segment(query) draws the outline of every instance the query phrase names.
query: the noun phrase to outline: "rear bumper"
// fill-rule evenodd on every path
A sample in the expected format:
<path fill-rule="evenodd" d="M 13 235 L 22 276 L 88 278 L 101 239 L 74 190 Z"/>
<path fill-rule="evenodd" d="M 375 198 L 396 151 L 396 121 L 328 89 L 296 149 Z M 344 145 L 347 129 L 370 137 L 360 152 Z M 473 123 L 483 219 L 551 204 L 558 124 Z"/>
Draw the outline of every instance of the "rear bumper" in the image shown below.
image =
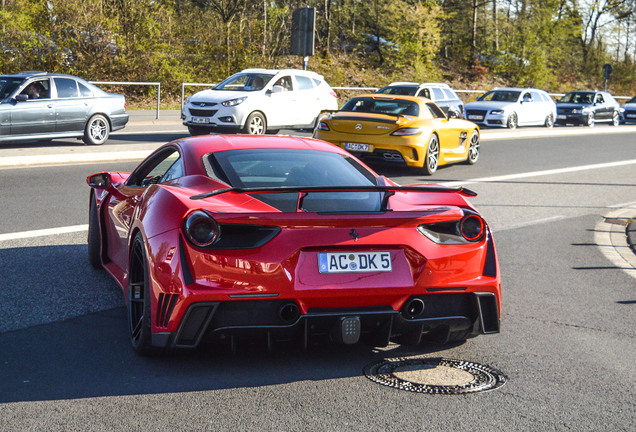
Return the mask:
<path fill-rule="evenodd" d="M 129 120 L 129 114 L 125 113 L 122 114 L 110 115 L 111 125 L 111 130 L 114 131 L 118 130 L 123 129 L 128 122 Z"/>
<path fill-rule="evenodd" d="M 329 341 L 349 344 L 361 341 L 374 346 L 385 346 L 391 341 L 416 345 L 423 339 L 431 339 L 444 343 L 453 338 L 464 339 L 483 334 L 498 333 L 500 326 L 498 299 L 494 293 L 419 294 L 409 298 L 398 312 L 390 306 L 382 306 L 357 308 L 310 309 L 303 315 L 295 300 L 268 299 L 194 303 L 189 306 L 176 332 L 153 333 L 152 340 L 153 346 L 166 348 L 193 349 L 201 344 L 214 343 L 227 343 L 233 346 L 240 340 L 244 339 L 265 341 L 268 346 L 279 341 L 294 341 L 306 348 L 312 341 Z"/>

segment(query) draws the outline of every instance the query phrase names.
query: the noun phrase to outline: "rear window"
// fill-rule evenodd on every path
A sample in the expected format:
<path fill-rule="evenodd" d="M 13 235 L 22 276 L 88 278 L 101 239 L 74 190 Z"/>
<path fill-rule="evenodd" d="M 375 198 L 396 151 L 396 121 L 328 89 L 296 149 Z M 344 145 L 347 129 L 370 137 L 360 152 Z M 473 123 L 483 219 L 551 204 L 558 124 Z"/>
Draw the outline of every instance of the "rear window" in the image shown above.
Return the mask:
<path fill-rule="evenodd" d="M 209 177 L 222 179 L 233 187 L 248 188 L 294 187 L 365 186 L 376 186 L 377 182 L 374 175 L 350 157 L 334 153 L 311 150 L 289 149 L 244 149 L 212 153 L 203 157 Z M 380 208 L 380 192 L 309 192 L 303 201 L 303 209 L 308 211 L 331 212 L 376 211 Z M 296 191 L 272 194 L 251 194 L 256 198 L 282 211 L 296 211 L 299 195 Z"/>
<path fill-rule="evenodd" d="M 370 113 L 396 115 L 402 115 L 419 116 L 419 105 L 413 101 L 397 99 L 384 99 L 365 97 L 361 97 L 359 98 L 354 98 L 347 102 L 341 109 L 341 111 L 361 112 Z"/>
<path fill-rule="evenodd" d="M 377 93 L 386 94 L 398 95 L 413 96 L 415 95 L 418 88 L 417 86 L 388 86 L 377 91 Z"/>

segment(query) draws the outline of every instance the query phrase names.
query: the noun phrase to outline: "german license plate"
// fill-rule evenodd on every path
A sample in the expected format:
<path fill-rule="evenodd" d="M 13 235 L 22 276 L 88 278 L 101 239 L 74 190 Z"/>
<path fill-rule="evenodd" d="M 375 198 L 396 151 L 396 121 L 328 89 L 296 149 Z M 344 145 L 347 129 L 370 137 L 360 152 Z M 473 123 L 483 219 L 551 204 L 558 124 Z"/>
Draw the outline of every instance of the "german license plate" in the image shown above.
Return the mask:
<path fill-rule="evenodd" d="M 387 251 L 373 251 L 369 252 L 320 252 L 318 261 L 320 273 L 344 273 L 367 272 L 391 272 L 392 268 L 391 253 Z"/>
<path fill-rule="evenodd" d="M 566 117 L 566 115 L 557 115 L 557 119 L 565 119 Z"/>
<path fill-rule="evenodd" d="M 483 116 L 479 115 L 469 115 L 468 118 L 470 120 L 476 120 L 480 121 L 483 120 Z"/>
<path fill-rule="evenodd" d="M 347 150 L 356 151 L 367 152 L 371 151 L 371 148 L 369 144 L 359 143 L 346 142 L 345 145 L 345 149 Z"/>
<path fill-rule="evenodd" d="M 193 117 L 192 119 L 193 123 L 209 123 L 210 121 L 210 119 L 205 117 Z"/>
<path fill-rule="evenodd" d="M 636 118 L 636 114 L 634 114 L 628 113 L 630 114 L 626 114 L 626 118 Z"/>

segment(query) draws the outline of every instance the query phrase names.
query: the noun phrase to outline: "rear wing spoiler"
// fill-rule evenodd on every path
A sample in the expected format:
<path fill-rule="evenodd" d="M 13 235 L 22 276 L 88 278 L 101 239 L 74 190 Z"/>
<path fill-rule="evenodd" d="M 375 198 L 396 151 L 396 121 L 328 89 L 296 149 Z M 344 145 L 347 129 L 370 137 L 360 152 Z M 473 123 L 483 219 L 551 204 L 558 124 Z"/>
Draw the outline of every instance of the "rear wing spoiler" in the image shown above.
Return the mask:
<path fill-rule="evenodd" d="M 388 199 L 397 192 L 458 193 L 470 197 L 476 197 L 477 193 L 467 188 L 463 187 L 452 188 L 443 186 L 332 186 L 328 187 L 316 186 L 312 187 L 292 186 L 284 186 L 282 187 L 244 188 L 234 187 L 226 188 L 191 196 L 190 199 L 194 200 L 198 200 L 207 198 L 230 192 L 247 194 L 290 193 L 300 193 L 299 197 L 298 208 L 302 208 L 302 201 L 309 193 L 316 192 L 384 192 L 381 207 L 382 212 L 388 210 Z"/>

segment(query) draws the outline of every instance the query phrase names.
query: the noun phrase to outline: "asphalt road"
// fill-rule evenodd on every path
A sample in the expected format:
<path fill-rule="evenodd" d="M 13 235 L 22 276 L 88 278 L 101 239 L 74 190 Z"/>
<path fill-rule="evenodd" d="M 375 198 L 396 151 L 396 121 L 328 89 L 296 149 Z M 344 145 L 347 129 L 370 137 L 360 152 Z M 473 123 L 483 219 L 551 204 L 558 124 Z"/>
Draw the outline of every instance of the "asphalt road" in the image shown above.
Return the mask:
<path fill-rule="evenodd" d="M 312 347 L 309 352 L 287 349 L 269 354 L 260 346 L 233 353 L 209 351 L 152 359 L 136 357 L 128 344 L 122 295 L 107 274 L 92 269 L 86 259 L 87 188 L 84 178 L 93 172 L 132 169 L 134 161 L 30 167 L 0 170 L 0 271 L 3 281 L 0 297 L 0 430 L 308 430 L 367 431 L 464 430 L 477 431 L 532 430 L 631 431 L 636 423 L 636 326 L 636 264 L 611 254 L 627 250 L 626 244 L 609 235 L 627 215 L 636 216 L 636 133 L 609 134 L 610 128 L 601 126 L 577 136 L 483 140 L 481 158 L 476 166 L 458 165 L 440 169 L 432 178 L 413 170 L 380 164 L 372 167 L 403 184 L 434 181 L 465 184 L 480 194 L 473 201 L 494 229 L 502 273 L 503 309 L 501 334 L 478 337 L 460 345 L 408 348 L 392 345 L 384 349 L 357 346 Z M 363 377 L 362 367 L 376 360 L 402 356 L 458 359 L 492 365 L 507 375 L 509 382 L 495 391 L 461 396 L 418 394 L 380 386 Z M 136 135 L 130 133 L 107 145 L 136 147 L 159 142 L 180 132 Z M 58 229 L 54 235 L 31 234 L 28 230 Z M 51 151 L 40 146 L 23 148 L 30 154 Z M 75 227 L 76 232 L 60 233 L 59 227 Z M 65 153 L 71 143 L 61 143 L 58 148 Z M 623 215 L 608 221 L 602 216 Z"/>

